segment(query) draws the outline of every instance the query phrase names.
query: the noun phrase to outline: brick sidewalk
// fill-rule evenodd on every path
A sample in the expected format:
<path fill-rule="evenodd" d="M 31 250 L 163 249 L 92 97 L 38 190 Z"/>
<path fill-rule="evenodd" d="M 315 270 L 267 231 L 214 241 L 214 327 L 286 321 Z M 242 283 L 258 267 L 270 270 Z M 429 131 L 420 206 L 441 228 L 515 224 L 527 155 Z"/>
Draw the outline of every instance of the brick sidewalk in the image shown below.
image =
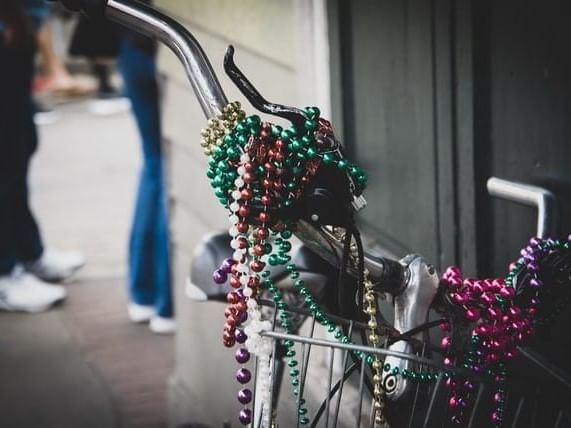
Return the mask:
<path fill-rule="evenodd" d="M 89 263 L 68 286 L 69 297 L 63 306 L 46 313 L 36 315 L 0 313 L 3 333 L 0 337 L 0 425 L 8 427 L 74 428 L 79 427 L 109 428 L 120 427 L 161 427 L 166 425 L 166 381 L 173 367 L 173 338 L 155 336 L 144 326 L 130 324 L 126 316 L 125 267 L 126 247 L 136 183 L 139 159 L 138 137 L 130 113 L 98 119 L 88 114 L 84 103 L 60 107 L 62 117 L 58 122 L 40 129 L 40 150 L 33 160 L 31 181 L 32 203 L 47 245 L 62 249 L 79 249 L 86 254 Z"/>

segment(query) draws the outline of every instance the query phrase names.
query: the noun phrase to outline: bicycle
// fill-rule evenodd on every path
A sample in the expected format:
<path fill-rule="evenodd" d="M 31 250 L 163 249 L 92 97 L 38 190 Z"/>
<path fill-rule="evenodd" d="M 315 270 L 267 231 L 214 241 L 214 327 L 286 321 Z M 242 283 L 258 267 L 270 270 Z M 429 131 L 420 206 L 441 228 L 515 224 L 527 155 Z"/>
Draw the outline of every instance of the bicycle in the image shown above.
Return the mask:
<path fill-rule="evenodd" d="M 208 174 L 222 203 L 230 210 L 231 239 L 219 235 L 211 238 L 198 250 L 191 280 L 195 299 L 229 301 L 223 341 L 228 348 L 243 343 L 236 353 L 238 381 L 245 386 L 253 376 L 257 382 L 255 390 L 242 387 L 237 398 L 245 406 L 238 418 L 244 425 L 271 426 L 278 421 L 283 425 L 340 426 L 361 426 L 363 413 L 369 414 L 369 426 L 442 426 L 450 423 L 467 426 L 503 425 L 544 426 L 548 417 L 553 426 L 571 426 L 571 416 L 567 405 L 571 392 L 571 376 L 533 348 L 521 346 L 527 338 L 550 324 L 545 313 L 567 294 L 571 277 L 570 242 L 533 238 L 503 280 L 463 278 L 458 268 L 450 268 L 440 278 L 433 266 L 421 256 L 411 255 L 398 261 L 369 254 L 365 250 L 352 216 L 367 203 L 362 195 L 367 177 L 357 166 L 348 164 L 328 122 L 320 118 L 318 108 L 297 109 L 267 102 L 234 64 L 231 47 L 225 58 L 225 70 L 256 109 L 287 119 L 294 126 L 284 130 L 252 116 L 246 117 L 238 104 L 229 104 L 200 44 L 180 24 L 151 8 L 130 0 L 61 0 L 70 8 L 107 16 L 114 21 L 160 39 L 175 52 L 183 64 L 202 109 L 210 121 L 203 134 L 203 146 L 210 157 Z M 539 211 L 538 235 L 543 238 L 549 226 L 549 193 L 542 189 L 492 179 L 489 183 L 492 193 L 506 195 L 513 200 L 536 203 Z M 343 350 L 340 374 L 335 373 L 335 353 L 329 354 L 325 397 L 315 404 L 310 401 L 310 357 L 312 346 Z M 517 359 L 525 367 L 510 366 L 510 372 L 523 376 L 526 364 L 535 364 L 546 378 L 534 386 L 548 391 L 543 398 L 526 386 L 527 377 L 506 379 L 506 360 Z M 233 252 L 214 273 L 214 281 L 220 285 L 230 281 L 230 289 L 211 286 L 203 267 L 216 264 L 231 245 Z M 390 294 L 395 315 L 392 325 L 383 318 L 379 300 Z M 295 399 L 287 403 L 281 392 L 286 360 Z M 439 325 L 444 332 L 440 346 L 435 346 L 427 332 Z M 303 244 L 292 257 L 290 238 L 292 229 Z M 326 340 L 313 337 L 319 323 L 334 337 Z M 355 411 L 340 412 L 348 407 L 343 400 L 344 390 L 356 402 Z M 257 372 L 253 375 L 246 366 L 255 353 Z M 278 419 L 285 405 L 294 418 Z M 433 309 L 443 317 L 429 322 L 429 310 Z M 370 401 L 371 412 L 363 410 L 363 399 Z M 335 275 L 328 266 L 340 267 Z M 268 307 L 265 319 L 259 315 Z M 536 344 L 545 352 L 545 343 Z M 540 411 L 544 420 L 535 420 Z M 355 295 L 355 304 L 347 307 Z"/>

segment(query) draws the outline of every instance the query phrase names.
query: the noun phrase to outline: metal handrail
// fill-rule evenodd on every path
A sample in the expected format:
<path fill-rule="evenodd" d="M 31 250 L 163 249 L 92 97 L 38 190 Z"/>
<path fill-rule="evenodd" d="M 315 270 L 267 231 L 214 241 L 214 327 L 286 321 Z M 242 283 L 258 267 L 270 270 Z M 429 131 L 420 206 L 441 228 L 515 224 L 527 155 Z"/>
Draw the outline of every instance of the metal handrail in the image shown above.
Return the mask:
<path fill-rule="evenodd" d="M 541 187 L 503 179 L 492 177 L 487 180 L 487 188 L 490 195 L 511 201 L 520 204 L 533 207 L 537 209 L 537 221 L 536 236 L 542 238 L 547 238 L 555 236 L 557 221 L 557 202 L 553 193 L 546 189 Z"/>

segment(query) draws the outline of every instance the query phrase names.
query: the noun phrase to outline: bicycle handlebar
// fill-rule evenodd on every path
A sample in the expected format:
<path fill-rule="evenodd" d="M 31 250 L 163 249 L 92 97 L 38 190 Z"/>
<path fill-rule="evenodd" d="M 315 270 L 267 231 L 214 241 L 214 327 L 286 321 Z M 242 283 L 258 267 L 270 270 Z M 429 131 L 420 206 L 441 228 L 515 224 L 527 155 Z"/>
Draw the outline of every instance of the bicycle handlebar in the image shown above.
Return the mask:
<path fill-rule="evenodd" d="M 103 14 L 109 19 L 130 29 L 159 40 L 169 47 L 180 60 L 204 113 L 207 118 L 212 118 L 221 113 L 223 107 L 228 103 L 223 90 L 202 48 L 191 33 L 175 20 L 147 5 L 135 0 L 59 0 L 63 5 L 71 10 L 80 11 L 89 15 L 96 14 Z M 383 291 L 395 294 L 402 290 L 405 283 L 405 269 L 399 262 L 365 254 L 365 266 L 370 272 L 372 281 Z M 342 244 L 333 235 L 302 221 L 297 236 L 310 248 L 332 264 L 338 264 L 342 250 Z"/>
<path fill-rule="evenodd" d="M 189 31 L 173 19 L 147 5 L 134 0 L 59 0 L 62 4 L 72 10 L 81 11 L 89 15 L 99 14 L 130 29 L 160 40 L 172 50 L 184 66 L 185 71 L 205 115 L 209 119 L 220 115 L 224 106 L 228 104 L 226 97 L 208 59 L 199 44 Z M 401 331 L 409 331 L 427 320 L 429 310 L 438 288 L 438 275 L 428 261 L 417 255 L 413 255 L 399 261 L 377 257 L 365 251 L 364 264 L 377 290 L 388 292 L 394 296 L 395 314 L 395 328 Z M 334 265 L 339 265 L 343 251 L 342 242 L 321 225 L 312 225 L 300 219 L 296 234 L 307 246 L 327 261 Z M 409 382 L 405 379 L 392 383 L 395 387 L 386 393 L 396 398 L 405 394 Z M 388 350 L 409 353 L 413 352 L 410 345 L 403 340 L 390 346 Z M 410 362 L 397 359 L 391 362 L 394 368 L 408 369 Z M 419 338 L 422 332 L 412 337 Z"/>

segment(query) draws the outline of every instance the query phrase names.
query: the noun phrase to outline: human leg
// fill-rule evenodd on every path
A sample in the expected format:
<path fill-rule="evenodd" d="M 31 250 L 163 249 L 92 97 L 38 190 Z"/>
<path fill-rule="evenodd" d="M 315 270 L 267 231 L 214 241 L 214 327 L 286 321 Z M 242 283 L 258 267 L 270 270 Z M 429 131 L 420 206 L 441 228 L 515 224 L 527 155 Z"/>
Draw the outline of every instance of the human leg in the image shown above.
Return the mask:
<path fill-rule="evenodd" d="M 165 191 L 160 122 L 159 101 L 156 67 L 153 54 L 127 41 L 122 44 L 119 59 L 119 68 L 124 79 L 126 94 L 130 100 L 141 138 L 143 154 L 143 162 L 129 246 L 129 290 L 133 301 L 138 304 L 154 306 L 159 317 L 170 318 L 173 314 L 170 278 L 169 246 L 167 216 L 167 204 Z"/>
<path fill-rule="evenodd" d="M 39 312 L 47 309 L 56 302 L 64 298 L 66 293 L 63 287 L 44 283 L 32 275 L 26 273 L 18 265 L 22 257 L 39 258 L 43 250 L 39 230 L 28 205 L 27 178 L 29 162 L 37 143 L 30 92 L 32 71 L 33 51 L 30 46 L 10 47 L 3 45 L 0 40 L 0 92 L 2 96 L 0 100 L 0 309 L 33 312 Z"/>
<path fill-rule="evenodd" d="M 0 131 L 0 273 L 10 272 L 20 258 L 31 259 L 39 257 L 43 250 L 39 229 L 31 212 L 28 202 L 27 175 L 30 159 L 36 148 L 37 142 L 36 129 L 33 120 L 33 108 L 31 100 L 31 84 L 33 65 L 33 48 L 12 48 L 0 46 L 0 61 L 3 65 L 0 70 Z"/>

